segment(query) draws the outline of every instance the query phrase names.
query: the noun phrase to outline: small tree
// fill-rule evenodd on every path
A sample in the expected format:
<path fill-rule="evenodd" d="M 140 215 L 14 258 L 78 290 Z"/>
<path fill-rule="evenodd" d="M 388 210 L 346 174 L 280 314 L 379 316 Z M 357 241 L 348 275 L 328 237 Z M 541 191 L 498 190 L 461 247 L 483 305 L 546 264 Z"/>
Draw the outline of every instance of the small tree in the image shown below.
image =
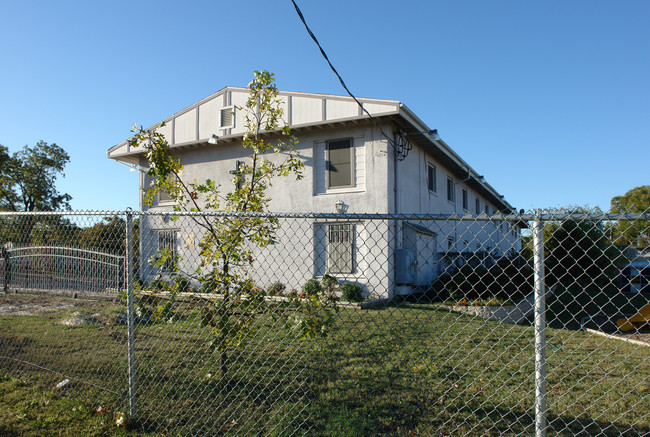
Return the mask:
<path fill-rule="evenodd" d="M 239 165 L 239 170 L 233 179 L 233 189 L 225 194 L 215 181 L 208 179 L 201 183 L 183 181 L 181 174 L 183 167 L 179 159 L 174 157 L 164 136 L 157 131 L 157 126 L 150 129 L 134 128 L 135 134 L 130 141 L 131 147 L 143 147 L 149 163 L 148 175 L 155 181 L 146 191 L 145 202 L 151 204 L 157 193 L 164 189 L 175 202 L 174 210 L 198 212 L 208 210 L 223 211 L 229 213 L 221 216 L 192 216 L 196 223 L 203 228 L 204 234 L 199 244 L 201 260 L 196 272 L 203 282 L 202 289 L 219 295 L 219 299 L 213 299 L 202 308 L 203 322 L 213 333 L 211 346 L 220 353 L 220 370 L 223 378 L 228 373 L 228 350 L 243 344 L 256 330 L 255 323 L 258 315 L 264 312 L 269 304 L 258 290 L 252 288 L 249 271 L 255 257 L 250 245 L 264 247 L 272 243 L 279 224 L 276 218 L 259 214 L 267 211 L 270 199 L 266 192 L 276 178 L 292 175 L 299 180 L 304 164 L 294 149 L 297 143 L 287 125 L 280 126 L 283 114 L 272 72 L 255 71 L 254 78 L 248 86 L 249 97 L 244 108 L 245 114 L 246 131 L 241 146 L 250 151 L 249 160 Z M 305 299 L 291 298 L 288 308 L 293 311 L 292 317 L 287 319 L 287 325 L 297 329 L 302 337 L 325 332 L 332 319 L 329 313 L 332 303 L 323 296 L 309 296 Z M 171 254 L 161 253 L 156 264 L 161 266 Z"/>

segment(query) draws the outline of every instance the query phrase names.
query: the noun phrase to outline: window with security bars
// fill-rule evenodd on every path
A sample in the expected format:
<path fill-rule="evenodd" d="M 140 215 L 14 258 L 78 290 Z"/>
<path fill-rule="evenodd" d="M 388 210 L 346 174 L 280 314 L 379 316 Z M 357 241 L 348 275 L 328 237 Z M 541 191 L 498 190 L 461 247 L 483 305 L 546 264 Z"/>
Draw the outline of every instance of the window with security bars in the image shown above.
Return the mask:
<path fill-rule="evenodd" d="M 353 273 L 354 226 L 351 224 L 331 224 L 328 228 L 328 242 L 327 251 L 328 271 L 331 273 Z"/>
<path fill-rule="evenodd" d="M 161 267 L 162 271 L 169 271 L 173 270 L 175 259 L 177 254 L 176 245 L 176 230 L 157 230 L 158 250 L 159 257 L 165 256 L 165 261 Z"/>

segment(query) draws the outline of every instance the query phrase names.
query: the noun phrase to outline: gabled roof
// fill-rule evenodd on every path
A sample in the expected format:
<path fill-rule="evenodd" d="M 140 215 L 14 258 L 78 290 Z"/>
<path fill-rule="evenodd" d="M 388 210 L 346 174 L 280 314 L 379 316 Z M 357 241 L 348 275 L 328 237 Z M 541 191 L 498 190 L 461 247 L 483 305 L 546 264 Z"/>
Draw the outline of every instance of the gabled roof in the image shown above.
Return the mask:
<path fill-rule="evenodd" d="M 464 180 L 466 185 L 472 188 L 487 198 L 502 211 L 514 211 L 513 207 L 473 169 L 442 140 L 421 120 L 407 107 L 399 101 L 363 98 L 356 99 L 364 106 L 359 106 L 351 97 L 327 94 L 279 91 L 279 99 L 283 102 L 284 112 L 284 120 L 296 135 L 316 129 L 332 128 L 371 123 L 371 118 L 365 111 L 369 113 L 376 122 L 391 122 L 397 130 L 406 133 L 409 142 L 417 145 L 452 172 L 459 179 Z M 244 111 L 235 111 L 233 127 L 223 128 L 219 126 L 221 110 L 235 106 L 244 107 L 249 94 L 248 89 L 240 87 L 226 87 L 163 120 L 166 125 L 158 130 L 165 135 L 171 147 L 175 149 L 206 147 L 215 147 L 207 142 L 213 135 L 217 135 L 221 144 L 240 140 L 245 132 Z M 128 139 L 108 149 L 107 156 L 112 159 L 138 164 L 143 149 L 130 149 Z"/>

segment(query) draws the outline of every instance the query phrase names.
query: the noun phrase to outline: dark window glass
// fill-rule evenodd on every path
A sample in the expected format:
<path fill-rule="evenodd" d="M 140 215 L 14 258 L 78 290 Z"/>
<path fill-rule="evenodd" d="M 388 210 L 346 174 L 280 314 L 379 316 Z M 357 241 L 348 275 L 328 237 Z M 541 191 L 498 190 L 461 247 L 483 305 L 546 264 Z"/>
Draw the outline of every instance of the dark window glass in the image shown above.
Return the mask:
<path fill-rule="evenodd" d="M 452 178 L 448 178 L 447 181 L 447 197 L 448 201 L 453 202 L 455 201 L 454 190 L 454 183 Z"/>
<path fill-rule="evenodd" d="M 437 190 L 436 173 L 436 167 L 432 165 L 428 164 L 428 189 L 431 191 L 436 192 Z"/>
<path fill-rule="evenodd" d="M 327 143 L 328 151 L 328 179 L 330 188 L 341 187 L 348 187 L 353 185 L 352 149 L 351 139 L 330 141 Z"/>

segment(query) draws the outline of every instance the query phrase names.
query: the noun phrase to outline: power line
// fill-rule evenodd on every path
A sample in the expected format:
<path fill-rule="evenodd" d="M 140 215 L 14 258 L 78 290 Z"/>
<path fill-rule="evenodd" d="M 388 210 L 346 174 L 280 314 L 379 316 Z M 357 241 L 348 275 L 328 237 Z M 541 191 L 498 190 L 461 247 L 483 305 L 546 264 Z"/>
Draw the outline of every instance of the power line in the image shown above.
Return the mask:
<path fill-rule="evenodd" d="M 294 0 L 291 0 L 298 15 L 310 36 L 318 47 L 322 55 L 327 62 L 329 66 L 339 80 L 341 84 L 350 97 L 352 97 L 359 106 L 368 116 L 380 133 L 386 139 L 397 155 L 398 159 L 403 160 L 408 154 L 412 147 L 409 141 L 404 136 L 400 136 L 402 144 L 398 144 L 386 134 L 376 120 L 367 110 L 363 105 L 351 92 L 346 85 L 343 79 L 331 62 L 318 40 L 307 24 L 305 19 L 300 9 Z"/>

